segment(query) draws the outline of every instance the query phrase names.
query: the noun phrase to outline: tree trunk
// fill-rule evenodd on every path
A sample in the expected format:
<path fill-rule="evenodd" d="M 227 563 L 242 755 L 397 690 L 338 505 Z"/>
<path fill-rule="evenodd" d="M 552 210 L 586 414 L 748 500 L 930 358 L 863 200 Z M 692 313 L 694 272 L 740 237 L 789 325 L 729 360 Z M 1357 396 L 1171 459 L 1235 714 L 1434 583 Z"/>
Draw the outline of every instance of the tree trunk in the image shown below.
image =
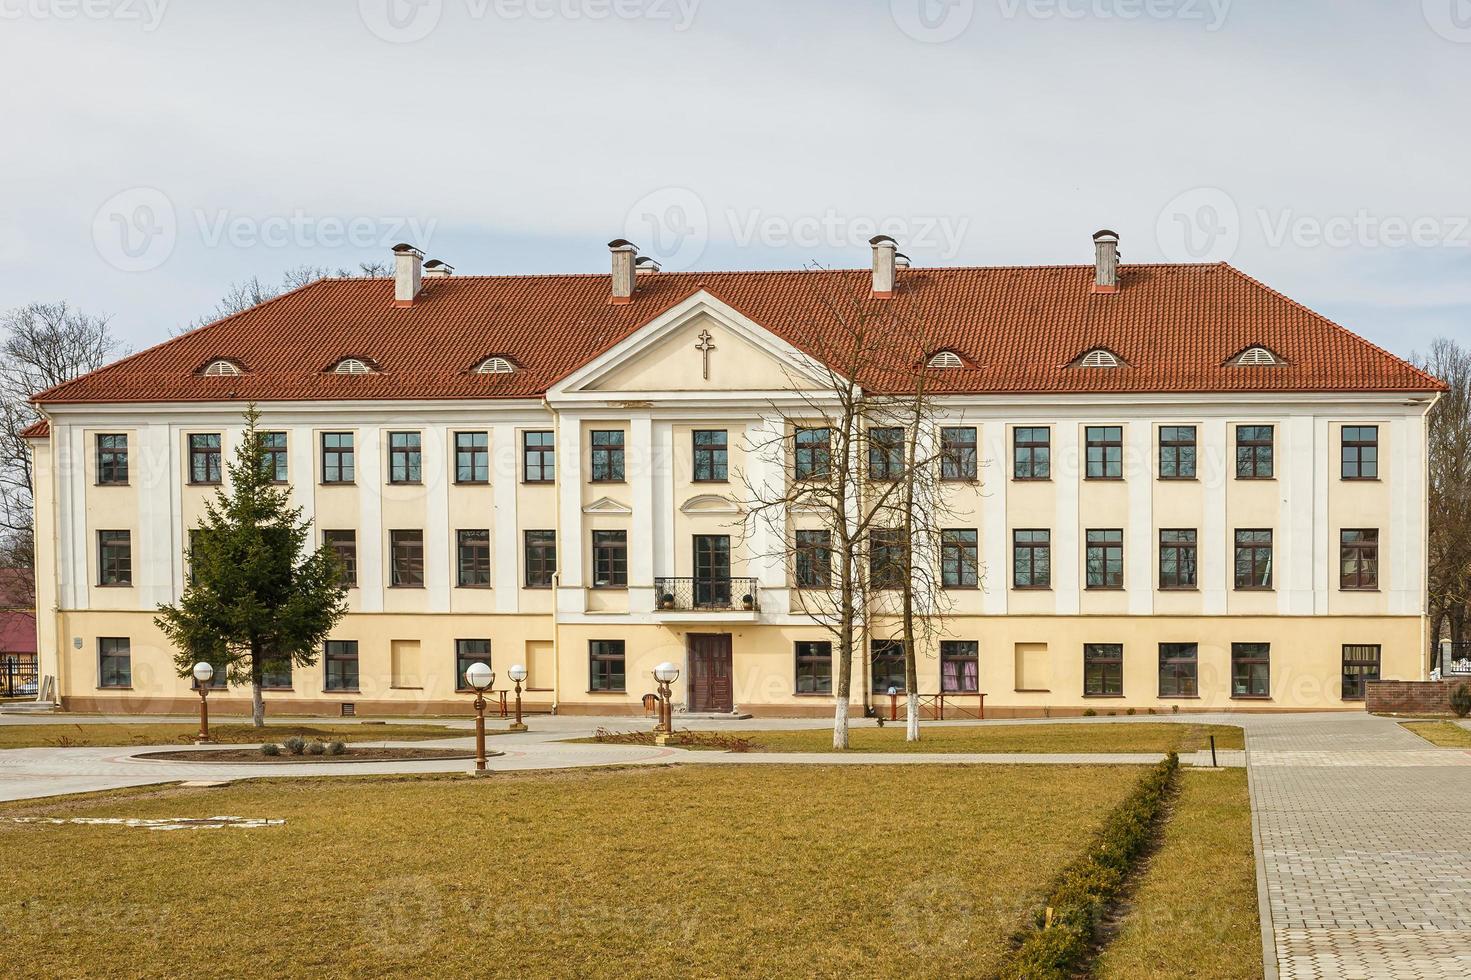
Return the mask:
<path fill-rule="evenodd" d="M 258 729 L 264 728 L 264 704 L 262 691 L 263 673 L 262 653 L 258 643 L 253 643 L 251 668 L 252 674 L 252 712 L 253 726 Z"/>
<path fill-rule="evenodd" d="M 906 742 L 920 742 L 920 733 L 918 696 L 912 689 L 907 696 L 907 717 Z"/>
<path fill-rule="evenodd" d="M 1443 608 L 1436 604 L 1432 608 L 1430 631 L 1429 671 L 1441 666 L 1441 638 L 1444 625 L 1445 614 Z"/>

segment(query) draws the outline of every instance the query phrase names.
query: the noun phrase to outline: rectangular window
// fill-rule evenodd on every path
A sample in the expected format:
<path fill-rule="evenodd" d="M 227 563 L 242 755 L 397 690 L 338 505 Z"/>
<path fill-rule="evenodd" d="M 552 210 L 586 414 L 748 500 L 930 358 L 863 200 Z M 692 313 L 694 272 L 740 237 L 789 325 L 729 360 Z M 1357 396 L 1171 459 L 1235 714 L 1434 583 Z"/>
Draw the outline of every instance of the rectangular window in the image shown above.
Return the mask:
<path fill-rule="evenodd" d="M 1365 683 L 1380 680 L 1381 647 L 1377 645 L 1351 644 L 1343 646 L 1342 663 L 1342 699 L 1347 700 L 1363 700 L 1365 696 Z"/>
<path fill-rule="evenodd" d="M 455 682 L 457 691 L 466 692 L 472 690 L 466 680 L 466 671 L 476 663 L 484 663 L 488 666 L 493 666 L 491 658 L 491 639 L 456 639 L 455 644 Z"/>
<path fill-rule="evenodd" d="M 591 444 L 590 473 L 591 482 L 607 482 L 620 483 L 625 481 L 625 433 L 620 430 L 595 430 L 590 433 Z"/>
<path fill-rule="evenodd" d="M 324 687 L 326 691 L 355 692 L 359 690 L 359 665 L 358 642 L 354 640 L 326 640 L 324 651 Z"/>
<path fill-rule="evenodd" d="M 830 475 L 831 434 L 829 428 L 800 428 L 795 431 L 794 474 L 794 479 L 801 481 L 827 480 Z"/>
<path fill-rule="evenodd" d="M 869 533 L 870 552 L 869 557 L 870 587 L 877 590 L 894 590 L 903 588 L 907 578 L 903 530 L 896 528 L 872 528 Z"/>
<path fill-rule="evenodd" d="M 1020 530 L 1013 531 L 1013 586 L 1018 589 L 1045 589 L 1050 587 L 1050 530 Z"/>
<path fill-rule="evenodd" d="M 353 588 L 357 586 L 356 539 L 356 530 L 324 530 L 323 535 L 323 545 L 332 550 L 337 559 L 342 575 L 339 583 L 346 588 Z"/>
<path fill-rule="evenodd" d="M 327 484 L 352 484 L 355 480 L 354 434 L 350 432 L 327 432 L 321 434 L 322 474 L 322 483 Z"/>
<path fill-rule="evenodd" d="M 272 690 L 291 690 L 293 686 L 293 665 L 289 657 L 277 660 L 267 659 L 262 666 L 262 688 Z"/>
<path fill-rule="evenodd" d="M 422 461 L 421 434 L 417 432 L 390 432 L 389 440 L 390 482 L 394 484 L 417 484 L 422 482 Z"/>
<path fill-rule="evenodd" d="M 796 694 L 832 694 L 832 643 L 827 641 L 800 641 L 795 644 L 796 678 Z"/>
<path fill-rule="evenodd" d="M 622 588 L 627 586 L 627 532 L 620 530 L 593 530 L 592 535 L 594 588 Z"/>
<path fill-rule="evenodd" d="M 263 454 L 262 465 L 263 472 L 275 483 L 286 484 L 289 478 L 288 437 L 286 432 L 259 432 L 260 446 Z"/>
<path fill-rule="evenodd" d="M 692 478 L 694 482 L 725 482 L 728 478 L 728 434 L 726 430 L 694 430 L 693 435 L 693 471 Z"/>
<path fill-rule="evenodd" d="M 99 572 L 98 585 L 110 587 L 123 587 L 131 585 L 131 536 L 128 530 L 100 530 L 98 534 L 98 562 Z"/>
<path fill-rule="evenodd" d="M 1124 584 L 1123 555 L 1123 532 L 1119 529 L 1087 530 L 1086 535 L 1086 588 L 1098 590 L 1122 589 Z"/>
<path fill-rule="evenodd" d="M 878 694 L 888 694 L 891 690 L 900 694 L 905 693 L 906 685 L 905 649 L 902 641 L 894 640 L 872 640 L 871 647 L 872 692 Z"/>
<path fill-rule="evenodd" d="M 978 474 L 977 430 L 972 427 L 942 427 L 940 431 L 941 439 L 941 479 L 949 481 L 976 481 Z"/>
<path fill-rule="evenodd" d="M 488 440 L 488 432 L 456 432 L 455 437 L 456 482 L 463 484 L 484 484 L 489 482 L 490 471 Z"/>
<path fill-rule="evenodd" d="M 897 427 L 870 428 L 868 435 L 868 461 L 869 479 L 876 481 L 894 481 L 899 479 L 903 474 L 905 455 L 905 430 Z"/>
<path fill-rule="evenodd" d="M 1198 588 L 1198 535 L 1196 529 L 1162 529 L 1160 533 L 1159 570 L 1159 587 L 1163 590 L 1188 590 Z"/>
<path fill-rule="evenodd" d="M 131 664 L 130 639 L 125 637 L 98 637 L 99 675 L 98 686 L 102 688 L 131 688 Z"/>
<path fill-rule="evenodd" d="M 457 532 L 457 585 L 462 588 L 488 588 L 491 584 L 491 538 L 489 529 L 462 529 Z"/>
<path fill-rule="evenodd" d="M 200 657 L 199 659 L 210 664 L 213 669 L 213 674 L 209 683 L 209 690 L 225 690 L 228 686 L 228 667 L 224 657 L 219 655 Z M 192 691 L 198 692 L 200 688 L 199 681 L 190 678 L 190 687 Z"/>
<path fill-rule="evenodd" d="M 552 483 L 555 479 L 555 462 L 554 433 L 549 431 L 528 431 L 523 433 L 523 478 L 525 483 Z"/>
<path fill-rule="evenodd" d="M 957 693 L 968 694 L 979 693 L 978 668 L 978 645 L 977 641 L 945 640 L 940 643 L 941 675 L 941 690 L 945 693 Z"/>
<path fill-rule="evenodd" d="M 127 485 L 129 478 L 128 436 L 124 434 L 99 434 L 96 438 L 97 468 L 97 484 L 102 485 Z"/>
<path fill-rule="evenodd" d="M 557 565 L 557 554 L 555 530 L 527 530 L 524 535 L 525 545 L 525 584 L 527 588 L 551 588 Z"/>
<path fill-rule="evenodd" d="M 1340 589 L 1346 591 L 1377 591 L 1379 585 L 1378 574 L 1379 552 L 1379 531 L 1374 529 L 1341 530 Z"/>
<path fill-rule="evenodd" d="M 424 586 L 423 541 L 423 532 L 419 530 L 390 530 L 391 586 L 398 588 L 420 588 Z"/>
<path fill-rule="evenodd" d="M 189 473 L 189 483 L 199 485 L 219 484 L 222 479 L 221 435 L 217 433 L 200 433 L 188 435 Z"/>
<path fill-rule="evenodd" d="M 1237 427 L 1237 443 L 1236 466 L 1237 478 L 1242 480 L 1263 479 L 1272 479 L 1274 475 L 1274 426 L 1242 425 Z"/>
<path fill-rule="evenodd" d="M 1345 426 L 1342 431 L 1342 442 L 1341 453 L 1342 465 L 1341 474 L 1343 480 L 1378 480 L 1378 426 L 1363 426 L 1353 427 Z"/>
<path fill-rule="evenodd" d="M 625 692 L 625 646 L 623 640 L 592 640 L 589 645 L 590 649 L 590 690 L 594 692 Z"/>
<path fill-rule="evenodd" d="M 1086 478 L 1092 480 L 1119 480 L 1123 478 L 1123 447 L 1122 426 L 1090 426 L 1085 428 Z"/>
<path fill-rule="evenodd" d="M 1266 643 L 1233 643 L 1231 656 L 1232 672 L 1232 698 L 1266 698 L 1270 696 L 1270 645 Z"/>
<path fill-rule="evenodd" d="M 1123 697 L 1123 644 L 1084 644 L 1084 697 Z"/>
<path fill-rule="evenodd" d="M 1193 643 L 1161 643 L 1159 649 L 1159 696 L 1163 698 L 1192 698 L 1198 696 L 1198 645 Z"/>
<path fill-rule="evenodd" d="M 1195 426 L 1164 426 L 1160 428 L 1159 457 L 1159 475 L 1162 480 L 1192 480 L 1197 478 L 1197 430 Z"/>
<path fill-rule="evenodd" d="M 1273 585 L 1273 532 L 1269 529 L 1249 529 L 1235 531 L 1235 589 L 1240 590 L 1271 590 Z"/>
<path fill-rule="evenodd" d="M 1037 480 L 1041 481 L 1050 480 L 1050 429 L 1045 427 L 1019 427 L 1013 430 L 1014 454 L 1014 479 L 1021 481 Z"/>
<path fill-rule="evenodd" d="M 950 529 L 941 531 L 941 557 L 942 587 L 947 588 L 973 588 L 978 586 L 978 531 L 973 529 Z"/>
<path fill-rule="evenodd" d="M 831 533 L 826 530 L 797 530 L 795 534 L 795 586 L 800 589 L 825 589 L 831 586 Z"/>

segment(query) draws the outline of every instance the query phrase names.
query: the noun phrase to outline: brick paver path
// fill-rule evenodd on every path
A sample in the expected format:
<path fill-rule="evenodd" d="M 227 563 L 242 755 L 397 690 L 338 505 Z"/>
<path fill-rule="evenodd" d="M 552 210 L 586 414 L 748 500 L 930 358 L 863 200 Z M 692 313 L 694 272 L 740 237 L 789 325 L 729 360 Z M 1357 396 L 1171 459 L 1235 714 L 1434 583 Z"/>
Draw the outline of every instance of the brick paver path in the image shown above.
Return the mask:
<path fill-rule="evenodd" d="M 1471 978 L 1471 752 L 1435 748 L 1389 720 L 1362 715 L 1256 718 L 1247 723 L 1252 803 L 1260 839 L 1268 908 L 1281 978 Z"/>

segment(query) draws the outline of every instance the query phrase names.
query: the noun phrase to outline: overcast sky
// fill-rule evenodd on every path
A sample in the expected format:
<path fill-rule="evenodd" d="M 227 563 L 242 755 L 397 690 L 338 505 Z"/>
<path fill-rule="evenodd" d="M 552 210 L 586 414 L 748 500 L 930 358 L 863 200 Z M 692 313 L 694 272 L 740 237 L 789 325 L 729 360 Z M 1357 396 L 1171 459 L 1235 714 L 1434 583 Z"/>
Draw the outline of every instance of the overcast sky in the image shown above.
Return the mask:
<path fill-rule="evenodd" d="M 1471 339 L 1470 0 L 463 0 L 0 0 L 4 205 L 0 213 L 0 309 L 57 298 L 111 317 L 125 344 L 140 349 L 210 309 L 232 281 L 306 264 L 334 267 L 387 258 L 391 244 L 407 239 L 469 274 L 605 271 L 608 239 L 627 236 L 675 268 L 736 269 L 866 265 L 866 238 L 884 229 L 922 266 L 1091 262 L 1090 233 L 1104 225 L 1120 231 L 1125 262 L 1225 260 L 1403 355 L 1444 333 Z"/>

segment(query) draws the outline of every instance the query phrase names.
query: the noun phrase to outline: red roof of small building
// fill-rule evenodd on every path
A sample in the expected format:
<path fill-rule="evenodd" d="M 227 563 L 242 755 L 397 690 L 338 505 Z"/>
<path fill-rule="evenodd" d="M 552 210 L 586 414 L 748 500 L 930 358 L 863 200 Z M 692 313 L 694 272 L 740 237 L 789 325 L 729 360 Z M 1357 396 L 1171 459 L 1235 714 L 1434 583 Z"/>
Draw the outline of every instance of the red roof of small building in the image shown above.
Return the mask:
<path fill-rule="evenodd" d="M 323 279 L 37 395 L 38 404 L 121 402 L 448 399 L 539 397 L 554 383 L 701 289 L 809 353 L 821 357 L 825 333 L 836 329 L 830 298 L 835 288 L 869 310 L 906 308 L 937 348 L 958 352 L 966 366 L 932 374 L 932 393 L 1098 393 L 1438 391 L 1441 382 L 1226 264 L 1125 266 L 1119 293 L 1093 294 L 1094 266 L 911 269 L 902 272 L 896 300 L 868 299 L 870 272 L 813 270 L 765 272 L 655 273 L 640 276 L 633 303 L 611 305 L 609 275 L 464 276 L 430 279 L 411 308 L 395 307 L 389 279 Z M 1267 369 L 1231 366 L 1234 355 L 1259 344 L 1287 362 Z M 1125 362 L 1117 369 L 1079 369 L 1072 362 L 1093 348 L 1106 348 Z M 381 370 L 351 377 L 325 372 L 348 356 L 365 358 Z M 476 374 L 472 368 L 491 354 L 506 356 L 520 369 L 510 374 Z M 204 365 L 224 357 L 243 367 L 241 375 L 203 376 Z"/>
<path fill-rule="evenodd" d="M 22 429 L 18 434 L 21 439 L 44 439 L 49 438 L 49 421 L 45 419 L 41 419 Z"/>

